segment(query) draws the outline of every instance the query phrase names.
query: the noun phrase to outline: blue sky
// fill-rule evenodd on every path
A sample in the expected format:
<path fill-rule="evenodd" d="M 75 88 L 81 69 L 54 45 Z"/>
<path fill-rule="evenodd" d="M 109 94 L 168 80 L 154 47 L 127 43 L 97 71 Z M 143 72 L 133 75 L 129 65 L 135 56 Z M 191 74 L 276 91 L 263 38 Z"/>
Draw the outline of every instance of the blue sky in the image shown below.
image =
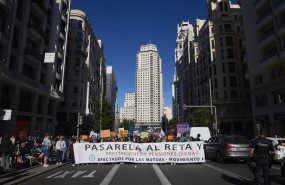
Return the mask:
<path fill-rule="evenodd" d="M 106 65 L 112 65 L 117 79 L 117 83 L 118 89 L 117 100 L 119 107 L 123 106 L 126 92 L 135 92 L 135 77 L 136 55 L 139 50 L 141 45 L 149 43 L 149 41 L 157 46 L 162 59 L 164 83 L 164 92 L 165 106 L 171 105 L 171 83 L 175 71 L 174 64 L 174 54 L 177 26 L 182 21 L 189 21 L 193 24 L 196 18 L 205 19 L 207 18 L 206 0 L 72 0 L 72 9 L 79 9 L 87 13 L 88 18 L 98 39 L 102 39 L 104 46 L 104 52 L 106 60 Z"/>

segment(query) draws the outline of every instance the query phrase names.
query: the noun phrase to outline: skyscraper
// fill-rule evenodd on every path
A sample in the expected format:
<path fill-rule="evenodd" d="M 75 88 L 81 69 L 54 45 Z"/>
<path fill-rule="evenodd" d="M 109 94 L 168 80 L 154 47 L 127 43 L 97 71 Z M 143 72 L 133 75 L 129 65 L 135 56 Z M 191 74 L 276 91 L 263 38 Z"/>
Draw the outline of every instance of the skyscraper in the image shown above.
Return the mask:
<path fill-rule="evenodd" d="M 146 45 L 142 45 L 137 55 L 136 66 L 136 97 L 135 101 L 136 105 L 136 121 L 139 125 L 141 123 L 145 126 L 161 126 L 161 121 L 163 114 L 164 101 L 163 94 L 163 85 L 162 66 L 162 62 L 158 51 L 156 46 L 152 44 L 148 44 Z"/>

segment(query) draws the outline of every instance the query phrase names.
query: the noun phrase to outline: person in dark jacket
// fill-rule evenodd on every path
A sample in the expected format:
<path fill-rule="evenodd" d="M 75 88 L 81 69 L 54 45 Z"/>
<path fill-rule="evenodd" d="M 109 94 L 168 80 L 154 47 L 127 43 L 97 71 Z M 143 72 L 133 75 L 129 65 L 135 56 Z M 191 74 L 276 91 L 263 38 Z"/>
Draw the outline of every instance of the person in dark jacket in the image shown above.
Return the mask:
<path fill-rule="evenodd" d="M 10 156 L 12 152 L 12 143 L 11 141 L 7 136 L 6 134 L 5 136 L 1 138 L 0 150 L 1 162 L 1 167 L 7 171 L 11 170 L 10 169 Z"/>

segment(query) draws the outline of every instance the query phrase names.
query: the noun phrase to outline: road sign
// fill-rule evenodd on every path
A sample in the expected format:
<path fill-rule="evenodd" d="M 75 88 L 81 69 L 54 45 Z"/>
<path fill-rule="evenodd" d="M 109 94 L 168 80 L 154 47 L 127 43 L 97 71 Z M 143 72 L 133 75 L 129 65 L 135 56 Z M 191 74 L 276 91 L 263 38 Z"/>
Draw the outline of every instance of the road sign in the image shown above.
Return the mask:
<path fill-rule="evenodd" d="M 12 110 L 8 109 L 1 109 L 0 112 L 0 120 L 5 120 L 3 121 L 11 120 L 11 118 Z"/>
<path fill-rule="evenodd" d="M 44 62 L 45 63 L 54 63 L 55 59 L 55 53 L 45 53 Z"/>

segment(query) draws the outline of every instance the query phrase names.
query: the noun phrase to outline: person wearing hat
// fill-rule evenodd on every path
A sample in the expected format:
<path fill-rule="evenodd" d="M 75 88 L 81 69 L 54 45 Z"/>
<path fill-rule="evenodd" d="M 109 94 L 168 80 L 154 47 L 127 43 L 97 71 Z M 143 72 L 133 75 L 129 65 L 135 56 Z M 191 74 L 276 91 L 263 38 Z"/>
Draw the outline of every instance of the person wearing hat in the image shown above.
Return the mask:
<path fill-rule="evenodd" d="M 262 168 L 264 180 L 264 184 L 266 185 L 269 185 L 269 172 L 271 156 L 274 156 L 274 150 L 272 142 L 269 139 L 265 138 L 267 134 L 267 130 L 263 128 L 261 128 L 260 131 L 260 137 L 254 140 L 252 147 L 250 151 L 250 157 L 254 157 L 255 159 L 256 167 L 254 172 L 254 176 L 255 182 L 257 185 L 261 184 L 260 181 L 260 177 L 259 173 Z"/>

